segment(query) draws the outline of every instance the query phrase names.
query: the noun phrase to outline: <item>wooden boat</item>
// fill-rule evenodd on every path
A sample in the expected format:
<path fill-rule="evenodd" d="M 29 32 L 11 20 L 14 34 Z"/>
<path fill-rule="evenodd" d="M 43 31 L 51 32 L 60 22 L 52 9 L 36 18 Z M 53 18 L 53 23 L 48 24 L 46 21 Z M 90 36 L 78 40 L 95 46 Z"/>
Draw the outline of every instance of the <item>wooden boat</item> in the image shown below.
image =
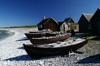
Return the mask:
<path fill-rule="evenodd" d="M 46 31 L 40 32 L 39 31 L 35 32 L 30 31 L 29 33 L 52 33 L 50 31 Z"/>
<path fill-rule="evenodd" d="M 28 45 L 30 44 L 27 45 L 23 44 L 24 48 L 28 54 L 29 55 L 34 58 L 37 58 L 46 56 L 60 54 L 67 53 L 72 50 L 73 51 L 74 51 L 80 48 L 86 44 L 87 44 L 88 40 L 89 39 L 74 39 L 76 40 L 71 40 L 67 42 L 63 43 L 65 42 L 61 42 L 60 44 L 55 43 L 54 45 L 54 43 L 52 44 L 38 45 L 37 46 L 33 45 Z"/>
<path fill-rule="evenodd" d="M 25 35 L 29 38 L 35 37 L 39 37 L 46 36 L 46 33 L 25 33 Z"/>
<path fill-rule="evenodd" d="M 46 34 L 50 34 L 51 32 L 48 28 L 47 30 L 43 30 L 35 31 L 30 31 L 29 33 L 25 33 L 25 35 L 29 38 L 35 37 L 39 37 L 46 36 Z"/>
<path fill-rule="evenodd" d="M 41 37 L 46 36 L 44 37 L 53 36 L 59 35 L 57 33 L 53 34 L 55 33 L 25 33 L 25 34 L 29 39 L 35 37 Z"/>
<path fill-rule="evenodd" d="M 29 31 L 29 33 L 43 33 L 43 32 L 47 33 L 51 33 L 52 31 L 48 29 L 43 29 L 45 30 L 33 31 Z"/>
<path fill-rule="evenodd" d="M 37 45 L 44 44 L 53 43 L 58 41 L 62 41 L 70 37 L 71 35 L 71 33 L 66 33 L 64 34 L 59 35 L 55 36 L 45 37 L 40 38 L 42 37 L 38 38 L 30 38 L 30 40 L 32 44 L 37 44 L 35 45 L 39 44 Z"/>

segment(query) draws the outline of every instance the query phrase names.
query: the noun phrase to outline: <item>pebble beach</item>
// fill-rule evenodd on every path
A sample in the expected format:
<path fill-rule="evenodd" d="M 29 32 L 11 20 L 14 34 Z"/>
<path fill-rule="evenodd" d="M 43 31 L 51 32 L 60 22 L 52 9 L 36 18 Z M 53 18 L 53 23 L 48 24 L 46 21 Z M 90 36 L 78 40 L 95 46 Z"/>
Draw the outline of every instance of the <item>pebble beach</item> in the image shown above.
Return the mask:
<path fill-rule="evenodd" d="M 95 50 L 94 48 L 94 50 L 87 46 L 91 46 L 90 45 L 90 44 L 89 43 L 82 47 L 83 48 L 78 49 L 78 51 L 84 52 L 82 53 L 75 53 L 75 55 L 71 55 L 70 57 L 67 55 L 61 55 L 51 56 L 38 58 L 34 59 L 36 58 L 31 58 L 24 49 L 23 44 L 31 44 L 31 43 L 27 37 L 26 37 L 24 33 L 28 33 L 30 31 L 35 31 L 39 29 L 37 28 L 10 28 L 4 29 L 6 28 L 2 29 L 4 28 L 0 29 L 1 30 L 8 30 L 12 33 L 14 34 L 9 37 L 5 39 L 0 41 L 0 66 L 100 66 L 100 52 L 99 50 Z M 89 50 L 92 52 L 90 53 L 86 53 L 87 51 L 85 50 Z M 100 45 L 100 42 L 95 43 L 98 45 L 99 43 Z M 92 46 L 94 46 L 94 44 L 91 45 Z M 71 36 L 70 38 L 72 38 Z"/>

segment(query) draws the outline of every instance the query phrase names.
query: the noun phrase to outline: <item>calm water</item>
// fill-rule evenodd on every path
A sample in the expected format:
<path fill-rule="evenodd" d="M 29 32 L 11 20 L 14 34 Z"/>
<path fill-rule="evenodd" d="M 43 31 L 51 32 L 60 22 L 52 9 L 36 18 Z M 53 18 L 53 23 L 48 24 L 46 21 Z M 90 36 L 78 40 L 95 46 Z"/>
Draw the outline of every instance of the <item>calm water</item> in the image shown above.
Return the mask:
<path fill-rule="evenodd" d="M 0 30 L 0 40 L 2 40 L 10 36 L 11 35 L 13 34 L 9 33 L 9 31 L 5 30 Z"/>

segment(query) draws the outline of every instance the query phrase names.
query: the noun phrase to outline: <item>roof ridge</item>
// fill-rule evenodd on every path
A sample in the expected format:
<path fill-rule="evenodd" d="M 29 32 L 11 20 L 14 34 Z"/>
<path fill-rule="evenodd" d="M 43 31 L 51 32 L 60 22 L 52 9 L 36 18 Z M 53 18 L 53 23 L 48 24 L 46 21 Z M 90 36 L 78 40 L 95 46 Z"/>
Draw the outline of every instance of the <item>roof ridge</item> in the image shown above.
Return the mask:
<path fill-rule="evenodd" d="M 93 14 L 89 14 L 83 13 L 83 15 L 95 15 Z"/>
<path fill-rule="evenodd" d="M 92 18 L 94 14 L 82 14 L 86 19 L 88 22 L 89 22 L 91 18 Z"/>
<path fill-rule="evenodd" d="M 99 7 L 98 9 L 100 9 Z"/>

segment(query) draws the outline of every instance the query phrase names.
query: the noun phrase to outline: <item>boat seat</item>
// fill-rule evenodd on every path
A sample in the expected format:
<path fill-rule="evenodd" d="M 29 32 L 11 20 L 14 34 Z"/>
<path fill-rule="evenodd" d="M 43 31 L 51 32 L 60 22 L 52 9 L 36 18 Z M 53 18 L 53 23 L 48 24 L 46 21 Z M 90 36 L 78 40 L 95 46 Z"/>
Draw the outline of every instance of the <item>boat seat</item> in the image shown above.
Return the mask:
<path fill-rule="evenodd" d="M 52 45 L 50 45 L 50 47 L 55 47 Z"/>
<path fill-rule="evenodd" d="M 74 38 L 73 41 L 76 41 Z"/>
<path fill-rule="evenodd" d="M 68 44 L 73 44 L 70 42 L 68 42 Z"/>
<path fill-rule="evenodd" d="M 55 43 L 59 44 L 62 42 L 58 41 Z"/>

